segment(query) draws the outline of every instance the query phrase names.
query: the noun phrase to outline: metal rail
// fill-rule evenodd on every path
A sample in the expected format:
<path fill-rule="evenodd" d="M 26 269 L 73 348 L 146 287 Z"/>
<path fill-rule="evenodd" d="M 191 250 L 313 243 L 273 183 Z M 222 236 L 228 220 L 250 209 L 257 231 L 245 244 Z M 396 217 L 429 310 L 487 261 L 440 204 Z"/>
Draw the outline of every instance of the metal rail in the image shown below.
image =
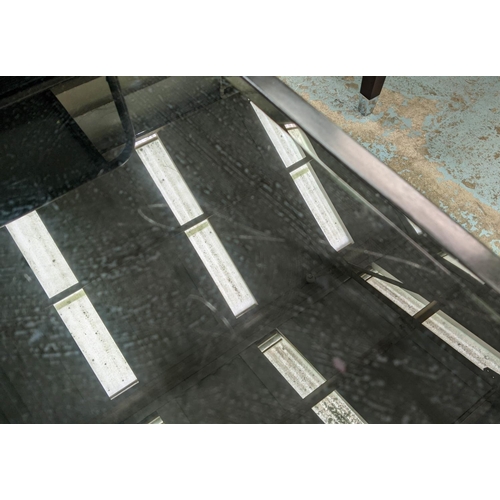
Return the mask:
<path fill-rule="evenodd" d="M 325 116 L 304 100 L 276 77 L 247 76 L 242 79 L 319 143 L 330 153 L 397 207 L 447 251 L 494 289 L 500 293 L 500 259 L 490 250 L 449 217 L 398 175 L 334 124 Z"/>

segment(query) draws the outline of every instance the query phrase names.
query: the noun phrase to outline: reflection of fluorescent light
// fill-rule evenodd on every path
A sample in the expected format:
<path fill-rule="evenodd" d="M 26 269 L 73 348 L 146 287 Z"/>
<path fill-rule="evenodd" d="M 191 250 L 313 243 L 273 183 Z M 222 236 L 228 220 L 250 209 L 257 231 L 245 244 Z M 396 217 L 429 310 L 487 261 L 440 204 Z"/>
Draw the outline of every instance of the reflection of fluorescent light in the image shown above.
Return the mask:
<path fill-rule="evenodd" d="M 290 175 L 291 175 L 301 194 L 326 237 L 331 246 L 338 251 L 353 242 L 351 237 L 323 188 L 309 164 L 295 169 Z"/>
<path fill-rule="evenodd" d="M 326 381 L 326 380 L 285 337 L 278 333 L 260 346 L 261 351 L 287 381 L 303 399 L 311 393 Z M 342 397 L 338 392 L 334 391 L 312 408 L 322 421 L 328 424 L 359 424 L 366 423 L 357 413 Z"/>
<path fill-rule="evenodd" d="M 99 380 L 110 397 L 114 398 L 138 382 L 136 378 L 84 291 L 82 289 L 57 302 L 54 306 Z M 37 213 L 33 212 L 6 226 L 40 283 L 50 298 L 79 283 Z"/>
<path fill-rule="evenodd" d="M 249 308 L 257 303 L 247 286 L 225 249 L 209 221 L 206 220 L 185 231 L 185 232 L 223 296 L 235 316 L 239 316 Z"/>
<path fill-rule="evenodd" d="M 293 170 L 290 174 L 306 203 L 331 246 L 338 251 L 350 244 L 353 240 L 320 182 L 310 164 L 310 163 Z M 252 103 L 253 107 L 273 144 L 287 168 L 306 156 L 293 139 L 256 106 Z M 313 151 L 312 146 L 308 139 L 300 129 L 288 127 L 292 136 L 308 151 Z"/>
<path fill-rule="evenodd" d="M 423 231 L 414 223 L 407 217 L 407 219 L 410 224 L 418 235 L 424 234 L 423 233 Z"/>
<path fill-rule="evenodd" d="M 111 400 L 139 382 L 137 379 L 103 322 L 85 293 L 83 289 L 54 304 L 54 306 L 89 364 Z"/>
<path fill-rule="evenodd" d="M 316 154 L 314 149 L 309 139 L 305 133 L 297 127 L 293 127 L 295 128 L 290 128 L 288 132 L 289 134 L 299 146 L 311 156 L 313 156 Z"/>
<path fill-rule="evenodd" d="M 449 255 L 447 254 L 443 256 L 443 258 L 455 266 L 467 273 L 478 281 L 482 284 L 484 284 L 484 281 L 483 281 L 463 265 L 456 259 Z"/>
<path fill-rule="evenodd" d="M 439 311 L 423 322 L 423 325 L 465 357 L 481 369 L 489 368 L 500 375 L 500 353 L 464 327 L 443 312 Z"/>
<path fill-rule="evenodd" d="M 288 167 L 299 161 L 305 157 L 304 153 L 300 149 L 285 131 L 284 131 L 261 110 L 251 102 L 252 106 L 270 139 L 286 167 Z"/>
<path fill-rule="evenodd" d="M 79 282 L 78 281 L 36 211 L 29 214 L 5 226 L 6 227 L 42 286 L 49 298 L 54 296 Z"/>
<path fill-rule="evenodd" d="M 271 347 L 265 348 L 265 344 L 260 347 L 264 354 L 303 399 L 326 381 L 326 380 L 302 355 L 288 340 L 278 333 L 273 335 Z"/>
<path fill-rule="evenodd" d="M 327 424 L 366 424 L 366 422 L 337 391 L 334 391 L 312 408 L 321 420 Z"/>
<path fill-rule="evenodd" d="M 168 153 L 161 141 L 157 139 L 140 147 L 136 150 L 140 158 L 177 219 L 180 225 L 184 224 L 195 218 L 203 213 L 197 202 Z"/>
<path fill-rule="evenodd" d="M 256 304 L 255 300 L 209 222 L 206 220 L 185 231 L 190 240 L 235 316 L 239 316 L 249 308 Z M 182 225 L 203 214 L 201 209 L 161 141 L 157 137 L 150 136 L 139 142 L 137 152 L 180 224 Z"/>
<path fill-rule="evenodd" d="M 153 420 L 148 423 L 150 424 L 163 424 L 163 421 L 160 416 L 157 417 L 153 419 Z"/>
<path fill-rule="evenodd" d="M 310 163 L 291 172 L 291 175 L 309 208 L 332 247 L 338 251 L 353 242 L 352 238 L 335 208 L 316 175 Z M 292 128 L 288 132 L 302 148 L 308 152 L 311 156 L 315 154 L 312 144 L 302 130 L 298 128 Z"/>
<path fill-rule="evenodd" d="M 429 301 L 419 295 L 382 280 L 370 276 L 367 282 L 405 311 L 410 315 L 413 316 L 424 307 L 429 304 Z M 376 264 L 372 264 L 372 270 L 381 275 L 394 280 L 399 282 L 399 280 Z"/>
<path fill-rule="evenodd" d="M 155 133 L 154 133 L 150 135 L 142 138 L 136 141 L 135 144 L 135 149 L 139 148 L 155 140 L 157 140 L 159 139 L 157 134 Z"/>
<path fill-rule="evenodd" d="M 458 352 L 481 369 L 489 368 L 500 375 L 500 353 L 450 317 L 442 311 L 437 311 L 426 320 L 422 324 Z M 369 277 L 368 282 L 409 314 L 413 316 L 430 302 L 419 295 L 373 277 Z M 383 276 L 400 281 L 376 264 L 372 264 L 372 269 Z"/>

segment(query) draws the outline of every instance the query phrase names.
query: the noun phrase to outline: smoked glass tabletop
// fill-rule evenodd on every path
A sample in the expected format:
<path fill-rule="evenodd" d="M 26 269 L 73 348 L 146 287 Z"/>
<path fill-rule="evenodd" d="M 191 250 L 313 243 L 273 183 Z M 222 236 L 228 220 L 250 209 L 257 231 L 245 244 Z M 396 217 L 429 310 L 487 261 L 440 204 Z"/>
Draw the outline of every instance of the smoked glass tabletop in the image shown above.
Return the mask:
<path fill-rule="evenodd" d="M 277 123 L 254 102 L 235 90 L 210 102 L 188 88 L 186 100 L 200 104 L 162 121 L 153 104 L 169 96 L 143 93 L 138 100 L 150 114 L 152 126 L 142 117 L 133 154 L 127 163 L 82 184 L 0 227 L 0 318 L 0 418 L 3 423 L 330 423 L 338 424 L 500 422 L 500 404 L 496 397 L 500 367 L 500 304 L 497 293 L 375 191 L 291 121 Z"/>

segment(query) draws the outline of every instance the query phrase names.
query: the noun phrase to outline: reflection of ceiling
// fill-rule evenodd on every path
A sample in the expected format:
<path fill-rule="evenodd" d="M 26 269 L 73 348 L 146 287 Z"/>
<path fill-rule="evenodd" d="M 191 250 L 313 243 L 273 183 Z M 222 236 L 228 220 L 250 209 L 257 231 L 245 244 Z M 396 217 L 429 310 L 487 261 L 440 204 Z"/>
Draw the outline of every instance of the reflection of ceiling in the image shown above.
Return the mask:
<path fill-rule="evenodd" d="M 83 84 L 71 88 L 70 81 L 57 87 L 40 92 L 13 105 L 0 109 L 0 143 L 2 147 L 2 168 L 0 172 L 0 226 L 43 205 L 53 199 L 109 170 L 108 162 L 118 155 L 124 141 L 124 132 L 114 102 L 110 101 L 111 96 L 103 77 L 96 79 L 85 78 Z M 152 131 L 179 117 L 191 113 L 220 99 L 220 79 L 215 77 L 203 77 L 184 80 L 179 77 L 130 77 L 121 79 L 128 108 L 137 136 Z"/>
<path fill-rule="evenodd" d="M 69 89 L 67 84 L 61 84 L 53 88 L 52 91 L 71 116 L 75 118 L 100 107 L 112 102 L 112 97 L 107 83 L 105 77 L 95 77 L 84 83 L 70 88 Z M 167 77 L 145 77 L 123 76 L 119 78 L 123 94 L 126 96 L 155 84 Z"/>

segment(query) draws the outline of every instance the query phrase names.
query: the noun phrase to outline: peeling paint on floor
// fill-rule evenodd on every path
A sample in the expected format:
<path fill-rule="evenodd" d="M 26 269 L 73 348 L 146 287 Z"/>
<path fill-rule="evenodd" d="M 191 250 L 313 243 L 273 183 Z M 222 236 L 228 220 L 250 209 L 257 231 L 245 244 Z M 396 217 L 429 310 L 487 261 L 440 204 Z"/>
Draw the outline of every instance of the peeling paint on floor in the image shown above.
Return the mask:
<path fill-rule="evenodd" d="M 391 168 L 496 253 L 500 254 L 500 77 L 388 77 L 372 115 L 362 116 L 358 111 L 360 77 L 281 77 L 283 81 Z"/>

